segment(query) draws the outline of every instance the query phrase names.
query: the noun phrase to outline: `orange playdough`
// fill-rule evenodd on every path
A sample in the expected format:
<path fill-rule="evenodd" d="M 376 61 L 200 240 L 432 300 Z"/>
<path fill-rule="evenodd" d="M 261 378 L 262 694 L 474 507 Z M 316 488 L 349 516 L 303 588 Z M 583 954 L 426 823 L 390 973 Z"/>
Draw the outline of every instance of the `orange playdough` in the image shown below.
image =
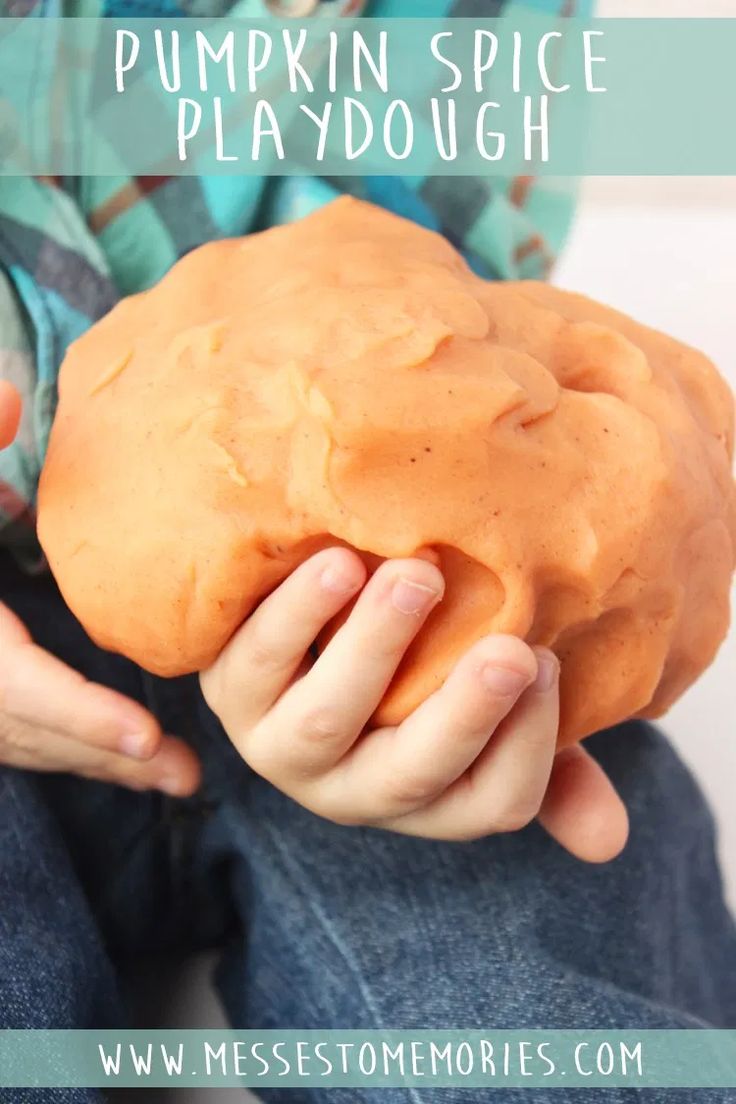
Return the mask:
<path fill-rule="evenodd" d="M 371 567 L 381 558 L 436 553 L 448 591 L 411 648 L 376 715 L 378 723 L 397 723 L 440 684 L 457 658 L 484 633 L 512 633 L 554 649 L 562 662 L 562 744 L 634 715 L 659 716 L 708 665 L 727 629 L 729 586 L 736 556 L 736 498 L 731 472 L 734 403 L 727 387 L 706 357 L 593 301 L 537 283 L 493 283 L 478 278 L 444 238 L 357 200 L 343 198 L 297 223 L 245 238 L 208 244 L 184 257 L 154 289 L 125 300 L 70 348 L 60 376 L 60 400 L 40 489 L 38 531 L 66 601 L 97 643 L 167 677 L 207 667 L 255 605 L 301 561 L 322 547 L 343 543 L 365 553 Z"/>

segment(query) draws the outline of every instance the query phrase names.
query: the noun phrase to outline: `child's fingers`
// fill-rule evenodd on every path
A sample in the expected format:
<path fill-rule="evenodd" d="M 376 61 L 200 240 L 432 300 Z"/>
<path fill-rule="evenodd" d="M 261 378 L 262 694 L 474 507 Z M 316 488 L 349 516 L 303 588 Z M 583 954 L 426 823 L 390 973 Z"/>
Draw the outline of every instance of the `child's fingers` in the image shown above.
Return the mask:
<path fill-rule="evenodd" d="M 0 762 L 6 766 L 40 772 L 61 772 L 120 785 L 136 790 L 158 789 L 172 796 L 187 796 L 197 789 L 200 779 L 200 768 L 194 752 L 178 738 L 164 736 L 155 755 L 147 761 L 136 761 L 126 756 L 81 743 L 52 729 L 43 728 L 5 715 L 0 718 Z"/>
<path fill-rule="evenodd" d="M 390 560 L 381 565 L 366 585 L 345 624 L 337 632 L 313 667 L 284 694 L 241 750 L 253 768 L 269 777 L 304 779 L 322 774 L 336 764 L 354 743 L 375 710 L 407 648 L 443 592 L 444 584 L 440 571 L 430 562 L 418 560 Z"/>
<path fill-rule="evenodd" d="M 4 448 L 11 443 L 17 432 L 21 409 L 21 400 L 17 391 L 8 381 L 0 380 L 0 448 Z"/>
<path fill-rule="evenodd" d="M 0 666 L 0 711 L 19 721 L 57 732 L 87 745 L 140 759 L 150 758 L 157 750 L 161 737 L 160 728 L 154 717 L 140 704 L 111 689 L 88 681 L 55 657 L 29 642 L 20 642 L 5 648 Z"/>
<path fill-rule="evenodd" d="M 123 756 L 105 752 L 100 765 L 105 780 L 136 789 L 157 789 L 171 796 L 183 797 L 191 795 L 199 788 L 201 781 L 201 768 L 197 754 L 179 737 L 163 735 L 159 749 L 153 758 L 145 762 L 136 762 Z"/>
<path fill-rule="evenodd" d="M 325 777 L 320 789 L 327 807 L 340 811 L 340 820 L 351 814 L 362 823 L 399 817 L 431 803 L 464 773 L 482 751 L 503 719 L 508 715 L 524 690 L 534 681 L 538 665 L 533 651 L 517 637 L 495 636 L 484 639 L 461 659 L 443 686 L 396 729 L 381 729 L 363 738 L 338 766 Z"/>
<path fill-rule="evenodd" d="M 202 673 L 200 679 L 204 696 L 231 735 L 246 730 L 266 713 L 283 692 L 298 669 L 306 653 L 322 629 L 358 591 L 365 581 L 366 568 L 358 556 L 346 548 L 331 548 L 317 554 L 299 566 L 272 594 L 268 596 L 241 627 L 209 670 Z"/>
<path fill-rule="evenodd" d="M 548 784 L 555 751 L 559 720 L 558 665 L 554 656 L 545 649 L 537 649 L 538 669 L 534 684 L 526 691 L 471 767 L 433 803 L 418 811 L 384 822 L 383 826 L 402 833 L 445 839 L 469 840 L 500 832 L 517 830 L 528 824 L 538 813 Z"/>
<path fill-rule="evenodd" d="M 625 846 L 628 834 L 628 818 L 625 806 L 612 784 L 598 763 L 580 745 L 562 750 L 556 757 L 548 789 L 539 814 L 540 823 L 563 847 L 582 860 L 595 863 L 608 861 L 616 857 Z"/>
<path fill-rule="evenodd" d="M 94 749 L 92 759 L 86 757 L 74 768 L 68 768 L 79 774 L 138 790 L 157 789 L 171 796 L 185 797 L 190 795 L 198 789 L 201 781 L 201 768 L 196 754 L 183 740 L 173 736 L 163 736 L 158 751 L 150 760 L 137 762 L 122 755 Z"/>

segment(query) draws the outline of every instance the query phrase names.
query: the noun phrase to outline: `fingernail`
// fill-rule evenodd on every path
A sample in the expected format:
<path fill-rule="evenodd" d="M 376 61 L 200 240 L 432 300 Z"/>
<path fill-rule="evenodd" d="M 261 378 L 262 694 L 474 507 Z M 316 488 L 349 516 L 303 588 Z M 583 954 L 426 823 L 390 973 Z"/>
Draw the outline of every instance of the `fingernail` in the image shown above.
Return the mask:
<path fill-rule="evenodd" d="M 119 740 L 119 748 L 122 754 L 137 759 L 143 759 L 147 757 L 151 746 L 150 735 L 139 730 L 138 729 L 125 731 L 121 734 Z"/>
<path fill-rule="evenodd" d="M 402 577 L 394 583 L 391 593 L 391 601 L 395 608 L 404 614 L 420 614 L 429 606 L 435 603 L 439 597 L 439 592 L 433 588 Z"/>
<path fill-rule="evenodd" d="M 348 593 L 357 589 L 359 584 L 354 577 L 332 566 L 327 566 L 322 572 L 320 578 L 320 584 L 322 588 L 330 592 L 340 594 Z"/>
<path fill-rule="evenodd" d="M 494 694 L 502 697 L 517 696 L 529 683 L 529 677 L 524 673 L 515 669 L 491 664 L 486 664 L 481 670 L 481 678 L 487 688 Z"/>
<path fill-rule="evenodd" d="M 541 654 L 537 653 L 538 670 L 534 683 L 534 691 L 541 693 L 545 693 L 552 689 L 558 677 L 559 671 L 559 664 L 557 659 L 552 653 L 546 652 Z"/>

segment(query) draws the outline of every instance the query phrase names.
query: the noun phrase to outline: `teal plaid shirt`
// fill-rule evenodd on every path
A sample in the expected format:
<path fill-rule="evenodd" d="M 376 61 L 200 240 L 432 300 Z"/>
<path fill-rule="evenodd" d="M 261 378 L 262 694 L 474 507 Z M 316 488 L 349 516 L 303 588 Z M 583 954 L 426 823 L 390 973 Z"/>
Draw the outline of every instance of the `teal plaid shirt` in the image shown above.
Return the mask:
<path fill-rule="evenodd" d="M 74 178 L 68 179 L 0 178 L 0 377 L 12 381 L 22 394 L 24 409 L 18 440 L 0 454 L 0 540 L 13 548 L 30 565 L 41 560 L 35 537 L 35 502 L 37 485 L 55 409 L 57 374 L 67 346 L 123 296 L 150 287 L 182 254 L 211 239 L 234 236 L 297 219 L 346 190 L 445 234 L 464 254 L 472 266 L 488 278 L 536 278 L 545 276 L 566 233 L 572 208 L 572 191 L 557 182 L 529 178 L 433 177 L 408 182 L 394 177 L 351 178 L 338 181 L 317 177 L 226 177 Z M 491 17 L 529 6 L 556 14 L 589 14 L 590 0 L 399 0 L 242 0 L 224 9 L 219 0 L 53 0 L 0 0 L 5 16 L 101 15 L 116 18 L 224 14 L 262 18 L 269 14 L 335 18 L 359 14 L 384 17 L 413 15 Z"/>

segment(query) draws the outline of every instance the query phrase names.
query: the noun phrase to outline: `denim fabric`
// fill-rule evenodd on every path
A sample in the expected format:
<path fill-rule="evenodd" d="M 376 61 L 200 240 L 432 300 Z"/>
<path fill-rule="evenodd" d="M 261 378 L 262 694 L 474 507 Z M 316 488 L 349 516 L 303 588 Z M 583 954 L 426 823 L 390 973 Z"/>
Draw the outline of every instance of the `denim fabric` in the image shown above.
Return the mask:
<path fill-rule="evenodd" d="M 217 980 L 233 1026 L 257 1028 L 642 1028 L 711 1026 L 736 1027 L 736 932 L 723 902 L 710 814 L 694 781 L 663 737 L 653 727 L 635 722 L 598 736 L 589 744 L 623 793 L 632 817 L 631 840 L 620 859 L 600 867 L 585 866 L 568 856 L 537 827 L 471 844 L 445 844 L 332 825 L 303 810 L 251 772 L 237 756 L 191 679 L 163 682 L 94 647 L 65 608 L 49 578 L 25 578 L 6 559 L 0 562 L 0 595 L 28 624 L 37 641 L 95 679 L 114 685 L 154 708 L 166 727 L 196 744 L 206 765 L 203 790 L 188 801 L 137 793 L 66 776 L 0 770 L 0 1027 L 116 1026 L 126 1020 L 118 985 L 131 958 L 146 952 L 218 945 L 223 948 Z M 511 1090 L 261 1090 L 268 1104 L 358 1104 L 379 1099 L 387 1104 L 471 1104 L 481 1099 L 522 1104 L 530 1095 Z M 736 1092 L 535 1089 L 530 1098 L 543 1104 L 617 1104 L 642 1098 L 650 1104 L 736 1101 Z M 100 1094 L 82 1091 L 14 1092 L 1 1101 L 93 1104 Z"/>

